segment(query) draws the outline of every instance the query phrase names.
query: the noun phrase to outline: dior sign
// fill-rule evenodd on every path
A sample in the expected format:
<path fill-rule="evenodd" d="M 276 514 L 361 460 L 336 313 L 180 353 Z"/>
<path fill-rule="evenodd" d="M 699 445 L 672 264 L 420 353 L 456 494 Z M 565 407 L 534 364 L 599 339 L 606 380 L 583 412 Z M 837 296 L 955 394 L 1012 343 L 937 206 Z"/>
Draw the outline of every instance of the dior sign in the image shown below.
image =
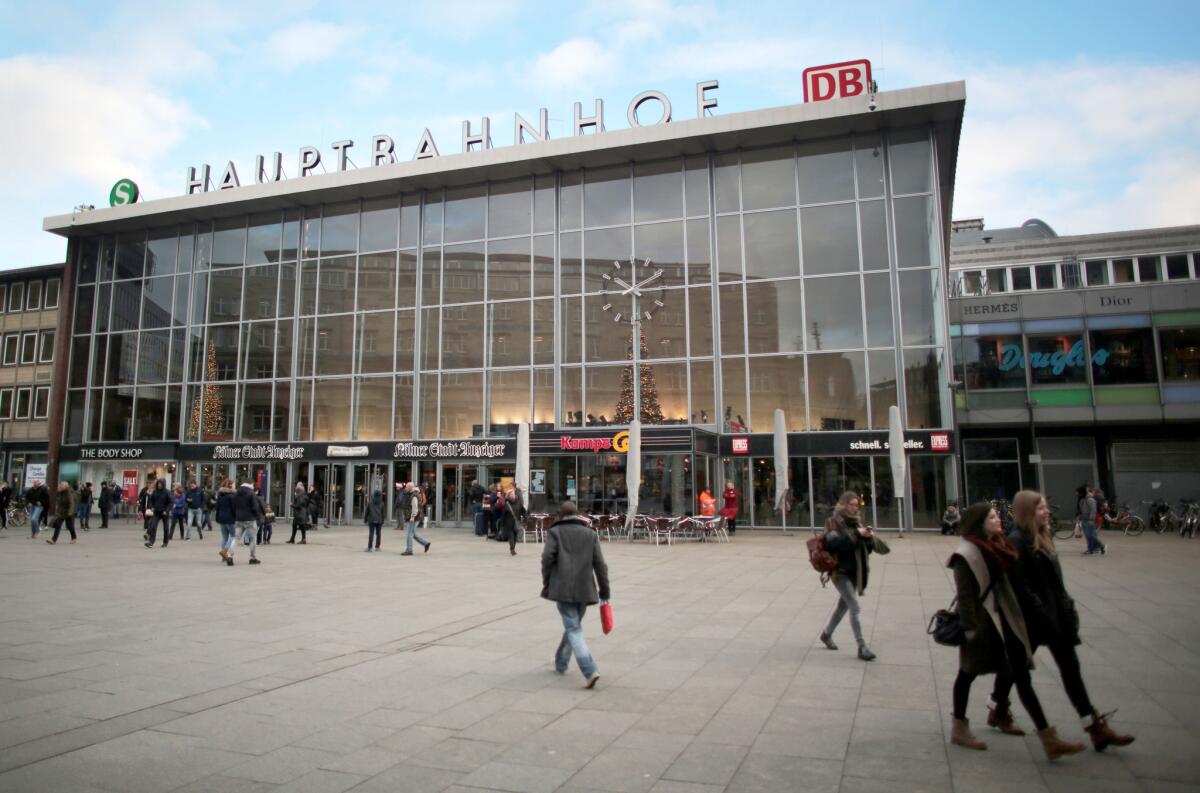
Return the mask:
<path fill-rule="evenodd" d="M 241 187 L 242 183 L 235 162 L 230 159 L 214 183 L 212 166 L 188 167 L 186 178 L 186 194 Z M 673 105 L 662 91 L 648 90 L 637 95 L 628 103 L 626 117 L 631 128 L 646 126 L 640 114 L 644 110 L 651 114 L 656 105 L 658 116 L 648 125 L 653 126 L 670 123 L 673 118 Z M 548 108 L 540 108 L 536 127 L 520 113 L 514 113 L 512 146 L 550 140 Z M 574 102 L 572 128 L 574 136 L 605 132 L 604 99 L 595 99 L 590 114 L 585 115 L 583 102 Z M 490 117 L 483 117 L 477 126 L 467 119 L 462 122 L 461 152 L 465 153 L 493 148 Z M 397 163 L 395 140 L 387 133 L 373 136 L 363 160 L 371 167 Z M 256 157 L 253 172 L 254 183 L 278 182 L 285 178 L 282 152 L 274 152 L 270 160 L 261 154 Z M 300 147 L 297 157 L 296 173 L 301 179 L 325 168 L 321 150 L 314 146 Z M 695 84 L 696 118 L 704 117 L 706 111 L 717 107 L 718 100 L 709 94 L 720 86 L 716 79 Z M 356 144 L 353 140 L 345 139 L 331 143 L 333 169 L 341 173 L 354 165 L 350 152 Z M 412 160 L 439 157 L 440 153 L 431 131 L 426 127 L 418 140 Z"/>

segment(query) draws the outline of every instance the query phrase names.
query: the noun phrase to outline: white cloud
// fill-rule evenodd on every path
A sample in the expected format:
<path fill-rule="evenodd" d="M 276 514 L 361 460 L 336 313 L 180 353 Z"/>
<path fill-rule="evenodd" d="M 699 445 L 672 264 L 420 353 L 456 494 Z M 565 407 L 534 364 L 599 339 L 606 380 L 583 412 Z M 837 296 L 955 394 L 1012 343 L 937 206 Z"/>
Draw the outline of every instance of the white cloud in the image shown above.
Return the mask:
<path fill-rule="evenodd" d="M 550 51 L 535 57 L 531 67 L 529 77 L 534 83 L 558 90 L 586 88 L 595 85 L 611 74 L 618 65 L 615 53 L 592 39 L 581 37 L 566 40 Z"/>
<path fill-rule="evenodd" d="M 347 44 L 359 35 L 360 29 L 354 26 L 342 26 L 310 20 L 305 20 L 269 35 L 264 45 L 265 55 L 268 61 L 277 67 L 286 70 L 301 65 L 324 60 L 336 54 Z"/>

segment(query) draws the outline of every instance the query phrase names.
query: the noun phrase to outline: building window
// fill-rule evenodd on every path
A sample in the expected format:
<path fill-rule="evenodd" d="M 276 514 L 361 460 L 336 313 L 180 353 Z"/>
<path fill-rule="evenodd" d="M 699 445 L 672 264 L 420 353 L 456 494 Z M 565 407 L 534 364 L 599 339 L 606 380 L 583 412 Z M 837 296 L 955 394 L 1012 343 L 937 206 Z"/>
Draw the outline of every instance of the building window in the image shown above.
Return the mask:
<path fill-rule="evenodd" d="M 1056 266 L 1052 264 L 1046 264 L 1044 265 L 1038 265 L 1035 267 L 1037 290 L 1048 290 L 1056 288 Z"/>
<path fill-rule="evenodd" d="M 1083 285 L 1081 275 L 1079 262 L 1065 262 L 1061 264 L 1061 281 L 1063 289 L 1078 289 Z"/>
<path fill-rule="evenodd" d="M 1092 355 L 1093 381 L 1096 385 L 1106 385 L 1152 383 L 1157 380 L 1152 331 L 1148 328 L 1092 330 L 1090 336 Z"/>
<path fill-rule="evenodd" d="M 1168 381 L 1200 381 L 1200 328 L 1172 328 L 1159 330 L 1159 336 L 1162 359 L 1164 379 Z"/>
<path fill-rule="evenodd" d="M 1187 254 L 1179 254 L 1166 257 L 1166 277 L 1170 280 L 1186 279 L 1190 277 L 1190 268 Z"/>
<path fill-rule="evenodd" d="M 984 294 L 983 285 L 983 275 L 982 271 L 968 271 L 963 274 L 963 294 L 973 296 Z"/>
<path fill-rule="evenodd" d="M 1113 261 L 1113 275 L 1112 282 L 1115 284 L 1134 283 L 1134 279 L 1133 259 L 1118 259 Z"/>
<path fill-rule="evenodd" d="M 1090 260 L 1085 263 L 1087 282 L 1087 286 L 1100 286 L 1107 285 L 1108 281 L 1108 264 L 1106 260 Z"/>
<path fill-rule="evenodd" d="M 1025 359 L 1020 335 L 997 335 L 964 338 L 962 343 L 966 384 L 969 390 L 977 390 L 1025 387 Z"/>
<path fill-rule="evenodd" d="M 26 298 L 26 310 L 40 310 L 42 301 L 42 282 L 38 281 L 28 283 Z"/>
<path fill-rule="evenodd" d="M 1139 282 L 1152 282 L 1160 280 L 1160 274 L 1159 269 L 1160 261 L 1160 257 L 1156 256 L 1150 256 L 1148 257 L 1139 257 L 1137 261 L 1138 265 L 1138 270 Z"/>
<path fill-rule="evenodd" d="M 23 365 L 34 364 L 36 356 L 38 333 L 27 333 L 23 335 L 21 343 L 20 362 Z"/>
<path fill-rule="evenodd" d="M 1087 357 L 1082 336 L 1078 334 L 1063 334 L 1051 336 L 1031 336 L 1027 339 L 1028 351 L 1028 365 L 1032 385 L 1087 384 Z"/>
<path fill-rule="evenodd" d="M 14 365 L 18 362 L 19 334 L 9 334 L 4 337 L 3 358 L 3 365 Z"/>
<path fill-rule="evenodd" d="M 1011 500 L 1021 488 L 1021 478 L 1018 442 L 1012 439 L 969 439 L 963 441 L 967 502 L 995 499 Z"/>
<path fill-rule="evenodd" d="M 61 282 L 59 278 L 53 278 L 46 281 L 44 300 L 44 308 L 48 310 L 58 308 L 60 287 Z"/>
<path fill-rule="evenodd" d="M 30 417 L 31 399 L 31 388 L 20 388 L 16 390 L 16 399 L 14 419 L 27 419 Z"/>
<path fill-rule="evenodd" d="M 49 386 L 36 387 L 34 398 L 33 419 L 47 419 L 50 390 Z"/>
<path fill-rule="evenodd" d="M 1006 270 L 1003 268 L 992 268 L 987 271 L 987 287 L 989 292 L 994 293 L 1002 293 L 1007 291 L 1006 278 Z"/>
<path fill-rule="evenodd" d="M 41 332 L 40 347 L 38 363 L 52 363 L 54 356 L 54 346 L 56 338 L 56 331 L 50 330 Z"/>
<path fill-rule="evenodd" d="M 1032 289 L 1032 282 L 1029 267 L 1016 267 L 1011 269 L 1010 273 L 1012 280 L 1012 287 L 1013 291 L 1023 291 Z"/>
<path fill-rule="evenodd" d="M 7 284 L 0 284 L 0 313 L 4 313 L 7 304 L 6 302 L 7 288 Z"/>
<path fill-rule="evenodd" d="M 13 403 L 14 389 L 10 388 L 0 390 L 0 420 L 9 420 L 12 416 L 12 407 Z"/>
<path fill-rule="evenodd" d="M 9 287 L 9 295 L 8 310 L 11 312 L 16 312 L 21 310 L 24 299 L 24 283 L 12 283 Z"/>

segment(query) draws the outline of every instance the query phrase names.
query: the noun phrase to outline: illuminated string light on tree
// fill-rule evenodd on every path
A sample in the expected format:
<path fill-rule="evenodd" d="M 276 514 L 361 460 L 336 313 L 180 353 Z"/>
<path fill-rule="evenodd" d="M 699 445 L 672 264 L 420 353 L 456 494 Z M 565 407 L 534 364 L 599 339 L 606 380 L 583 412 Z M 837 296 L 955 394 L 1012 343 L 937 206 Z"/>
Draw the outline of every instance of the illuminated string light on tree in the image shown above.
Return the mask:
<path fill-rule="evenodd" d="M 214 383 L 218 378 L 217 355 L 214 343 L 209 342 L 206 358 L 206 384 L 203 389 L 204 395 L 203 410 L 199 401 L 193 402 L 189 425 L 189 434 L 194 438 L 202 427 L 205 438 L 216 436 L 224 431 L 224 408 L 219 386 Z"/>
<path fill-rule="evenodd" d="M 643 363 L 640 367 L 639 386 L 641 395 L 640 420 L 648 424 L 663 424 L 664 416 L 659 399 L 654 371 L 651 365 Z M 616 408 L 616 423 L 626 424 L 633 420 L 634 412 L 634 366 L 625 366 L 623 370 L 621 391 Z M 640 352 L 643 362 L 648 356 L 645 335 L 640 333 Z M 631 344 L 627 354 L 627 359 L 633 360 Z"/>

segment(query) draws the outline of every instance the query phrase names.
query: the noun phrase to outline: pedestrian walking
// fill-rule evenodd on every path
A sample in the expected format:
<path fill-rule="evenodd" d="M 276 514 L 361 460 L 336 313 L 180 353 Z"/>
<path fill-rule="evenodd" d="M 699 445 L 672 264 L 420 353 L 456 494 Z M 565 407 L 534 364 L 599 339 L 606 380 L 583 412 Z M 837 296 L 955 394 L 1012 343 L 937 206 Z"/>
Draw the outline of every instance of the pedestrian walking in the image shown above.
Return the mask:
<path fill-rule="evenodd" d="M 1086 540 L 1086 546 L 1085 555 L 1093 555 L 1097 553 L 1103 555 L 1107 553 L 1107 546 L 1099 540 L 1097 524 L 1100 513 L 1097 499 L 1094 494 L 1086 485 L 1082 485 L 1076 490 L 1078 501 L 1078 513 Z"/>
<path fill-rule="evenodd" d="M 364 518 L 369 530 L 366 552 L 380 551 L 381 530 L 386 508 L 381 491 L 376 490 L 371 497 L 364 510 Z"/>
<path fill-rule="evenodd" d="M 1017 552 L 1017 560 L 1011 564 L 1008 575 L 1027 627 L 1031 656 L 1041 646 L 1048 648 L 1060 672 L 1065 692 L 1080 717 L 1083 728 L 1089 735 L 1096 751 L 1103 751 L 1109 746 L 1127 746 L 1135 740 L 1133 735 L 1116 733 L 1108 724 L 1107 718 L 1113 714 L 1100 714 L 1093 706 L 1082 677 L 1080 662 L 1075 648 L 1080 645 L 1078 612 L 1066 589 L 1062 570 L 1055 546 L 1049 505 L 1041 493 L 1031 490 L 1017 492 L 1013 504 L 1014 527 L 1007 539 Z M 1024 731 L 1017 727 L 1008 708 L 1008 698 L 1011 680 L 1003 681 L 998 675 L 989 708 L 988 724 L 1008 734 L 1023 735 Z"/>
<path fill-rule="evenodd" d="M 398 481 L 394 483 L 393 502 L 393 518 L 396 524 L 393 530 L 402 530 L 406 521 L 408 507 L 405 483 Z"/>
<path fill-rule="evenodd" d="M 203 490 L 203 505 L 201 515 L 201 527 L 205 529 L 212 530 L 211 517 L 216 505 L 216 491 L 207 483 Z"/>
<path fill-rule="evenodd" d="M 320 490 L 314 485 L 309 488 L 308 497 L 308 503 L 309 515 L 308 526 L 314 530 L 318 527 L 323 510 L 323 506 L 324 500 Z"/>
<path fill-rule="evenodd" d="M 274 511 L 264 498 L 260 497 L 260 505 L 262 509 L 264 517 L 260 527 L 259 538 L 259 545 L 271 544 L 270 543 L 273 532 L 273 524 L 276 516 Z"/>
<path fill-rule="evenodd" d="M 203 538 L 203 520 L 204 494 L 197 482 L 193 480 L 189 484 L 186 494 L 187 520 L 186 525 L 186 539 L 190 539 L 192 528 L 196 529 L 198 540 Z"/>
<path fill-rule="evenodd" d="M 308 495 L 302 482 L 298 482 L 295 487 L 291 504 L 293 518 L 293 522 L 291 538 L 286 543 L 295 544 L 297 531 L 301 536 L 301 544 L 306 544 L 306 537 L 310 515 Z"/>
<path fill-rule="evenodd" d="M 180 540 L 190 539 L 190 536 L 186 536 L 186 522 L 187 508 L 186 493 L 181 485 L 176 484 L 172 490 L 172 504 L 170 522 L 168 532 L 170 539 L 174 539 L 175 529 L 178 525 Z"/>
<path fill-rule="evenodd" d="M 250 547 L 250 554 L 249 565 L 261 564 L 256 555 L 256 539 L 258 524 L 265 519 L 264 511 L 260 503 L 259 498 L 252 485 L 248 482 L 244 482 L 239 485 L 234 495 L 234 508 L 237 530 L 241 535 L 242 541 Z"/>
<path fill-rule="evenodd" d="M 80 527 L 83 531 L 90 531 L 90 516 L 94 500 L 94 492 L 92 482 L 87 482 L 80 488 L 77 511 Z"/>
<path fill-rule="evenodd" d="M 729 535 L 735 534 L 736 530 L 736 519 L 740 510 L 739 499 L 739 495 L 732 481 L 727 481 L 725 488 L 722 494 L 723 504 L 719 514 L 726 520 L 726 529 Z"/>
<path fill-rule="evenodd" d="M 583 636 L 582 623 L 588 606 L 610 599 L 611 593 L 607 566 L 603 556 L 598 535 L 577 513 L 577 507 L 571 500 L 560 503 L 557 520 L 546 533 L 541 563 L 542 581 L 541 597 L 555 602 L 563 624 L 564 631 L 554 658 L 555 672 L 565 674 L 573 654 L 586 683 L 586 688 L 594 688 L 599 678 L 598 667 Z"/>
<path fill-rule="evenodd" d="M 471 503 L 473 520 L 473 527 L 475 536 L 485 536 L 486 532 L 486 527 L 483 515 L 482 508 L 485 491 L 478 480 L 473 480 L 468 492 L 468 497 Z"/>
<path fill-rule="evenodd" d="M 487 539 L 495 539 L 497 535 L 497 524 L 498 513 L 497 508 L 499 499 L 498 486 L 495 482 L 489 485 L 488 491 L 484 498 L 482 506 L 485 516 L 484 520 Z"/>
<path fill-rule="evenodd" d="M 54 501 L 53 516 L 53 523 L 54 531 L 52 537 L 45 541 L 49 544 L 56 544 L 64 521 L 71 536 L 70 544 L 76 544 L 77 538 L 75 527 L 75 520 L 77 512 L 76 497 L 69 483 L 61 480 L 57 489 Z"/>
<path fill-rule="evenodd" d="M 98 507 L 101 517 L 101 529 L 108 529 L 109 516 L 113 507 L 113 498 L 114 490 L 111 482 L 105 481 L 101 486 L 98 498 Z"/>
<path fill-rule="evenodd" d="M 516 555 L 516 544 L 519 528 L 525 519 L 527 512 L 515 488 L 509 488 L 504 495 L 499 522 L 501 539 L 508 542 L 511 557 Z"/>
<path fill-rule="evenodd" d="M 174 504 L 171 492 L 167 490 L 165 479 L 157 479 L 152 490 L 149 491 L 146 500 L 146 510 L 149 515 L 146 533 L 146 548 L 152 548 L 155 542 L 158 527 L 161 523 L 163 530 L 162 548 L 168 547 L 170 538 L 169 533 L 170 519 Z"/>
<path fill-rule="evenodd" d="M 40 524 L 41 518 L 47 515 L 50 500 L 48 490 L 40 479 L 35 479 L 32 486 L 26 490 L 25 497 L 27 506 L 30 511 L 30 520 L 31 538 L 36 538 L 41 531 Z"/>
<path fill-rule="evenodd" d="M 221 561 L 232 567 L 237 538 L 236 527 L 236 513 L 234 503 L 235 488 L 232 480 L 226 480 L 217 492 L 214 512 L 221 534 L 221 542 L 219 550 Z"/>
<path fill-rule="evenodd" d="M 0 480 L 0 530 L 7 530 L 8 516 L 8 510 L 12 500 L 12 491 L 7 482 Z"/>
<path fill-rule="evenodd" d="M 424 552 L 428 552 L 432 543 L 428 541 L 418 532 L 418 524 L 421 522 L 424 510 L 421 499 L 421 492 L 412 481 L 406 485 L 406 494 L 409 506 L 409 512 L 406 519 L 406 550 L 400 555 L 405 556 L 412 556 L 414 539 L 424 547 Z"/>
<path fill-rule="evenodd" d="M 886 546 L 861 516 L 861 500 L 855 492 L 846 491 L 839 499 L 832 516 L 826 521 L 824 539 L 826 549 L 837 557 L 838 565 L 832 579 L 839 598 L 825 628 L 819 636 L 820 641 L 830 650 L 838 650 L 832 636 L 843 617 L 849 612 L 851 628 L 856 641 L 858 658 L 864 661 L 873 661 L 876 657 L 865 641 L 861 625 L 859 599 L 864 593 L 869 581 L 869 557 L 871 553 L 884 552 Z"/>
<path fill-rule="evenodd" d="M 1048 723 L 1031 681 L 1032 652 L 1025 621 L 1008 575 L 1010 569 L 1019 559 L 1018 553 L 1006 540 L 999 515 L 988 503 L 977 503 L 966 510 L 960 523 L 960 542 L 946 564 L 954 571 L 958 613 L 965 640 L 959 648 L 959 671 L 953 687 L 953 719 L 950 743 L 976 750 L 987 750 L 987 745 L 972 733 L 966 713 L 971 685 L 978 675 L 997 674 L 997 689 L 1006 691 L 1015 684 L 1019 698 L 1034 722 L 1046 756 L 1051 760 L 1084 750 L 1083 744 L 1064 741 Z"/>
<path fill-rule="evenodd" d="M 699 508 L 699 514 L 703 517 L 714 517 L 716 509 L 716 499 L 707 486 L 703 486 L 698 498 Z"/>

